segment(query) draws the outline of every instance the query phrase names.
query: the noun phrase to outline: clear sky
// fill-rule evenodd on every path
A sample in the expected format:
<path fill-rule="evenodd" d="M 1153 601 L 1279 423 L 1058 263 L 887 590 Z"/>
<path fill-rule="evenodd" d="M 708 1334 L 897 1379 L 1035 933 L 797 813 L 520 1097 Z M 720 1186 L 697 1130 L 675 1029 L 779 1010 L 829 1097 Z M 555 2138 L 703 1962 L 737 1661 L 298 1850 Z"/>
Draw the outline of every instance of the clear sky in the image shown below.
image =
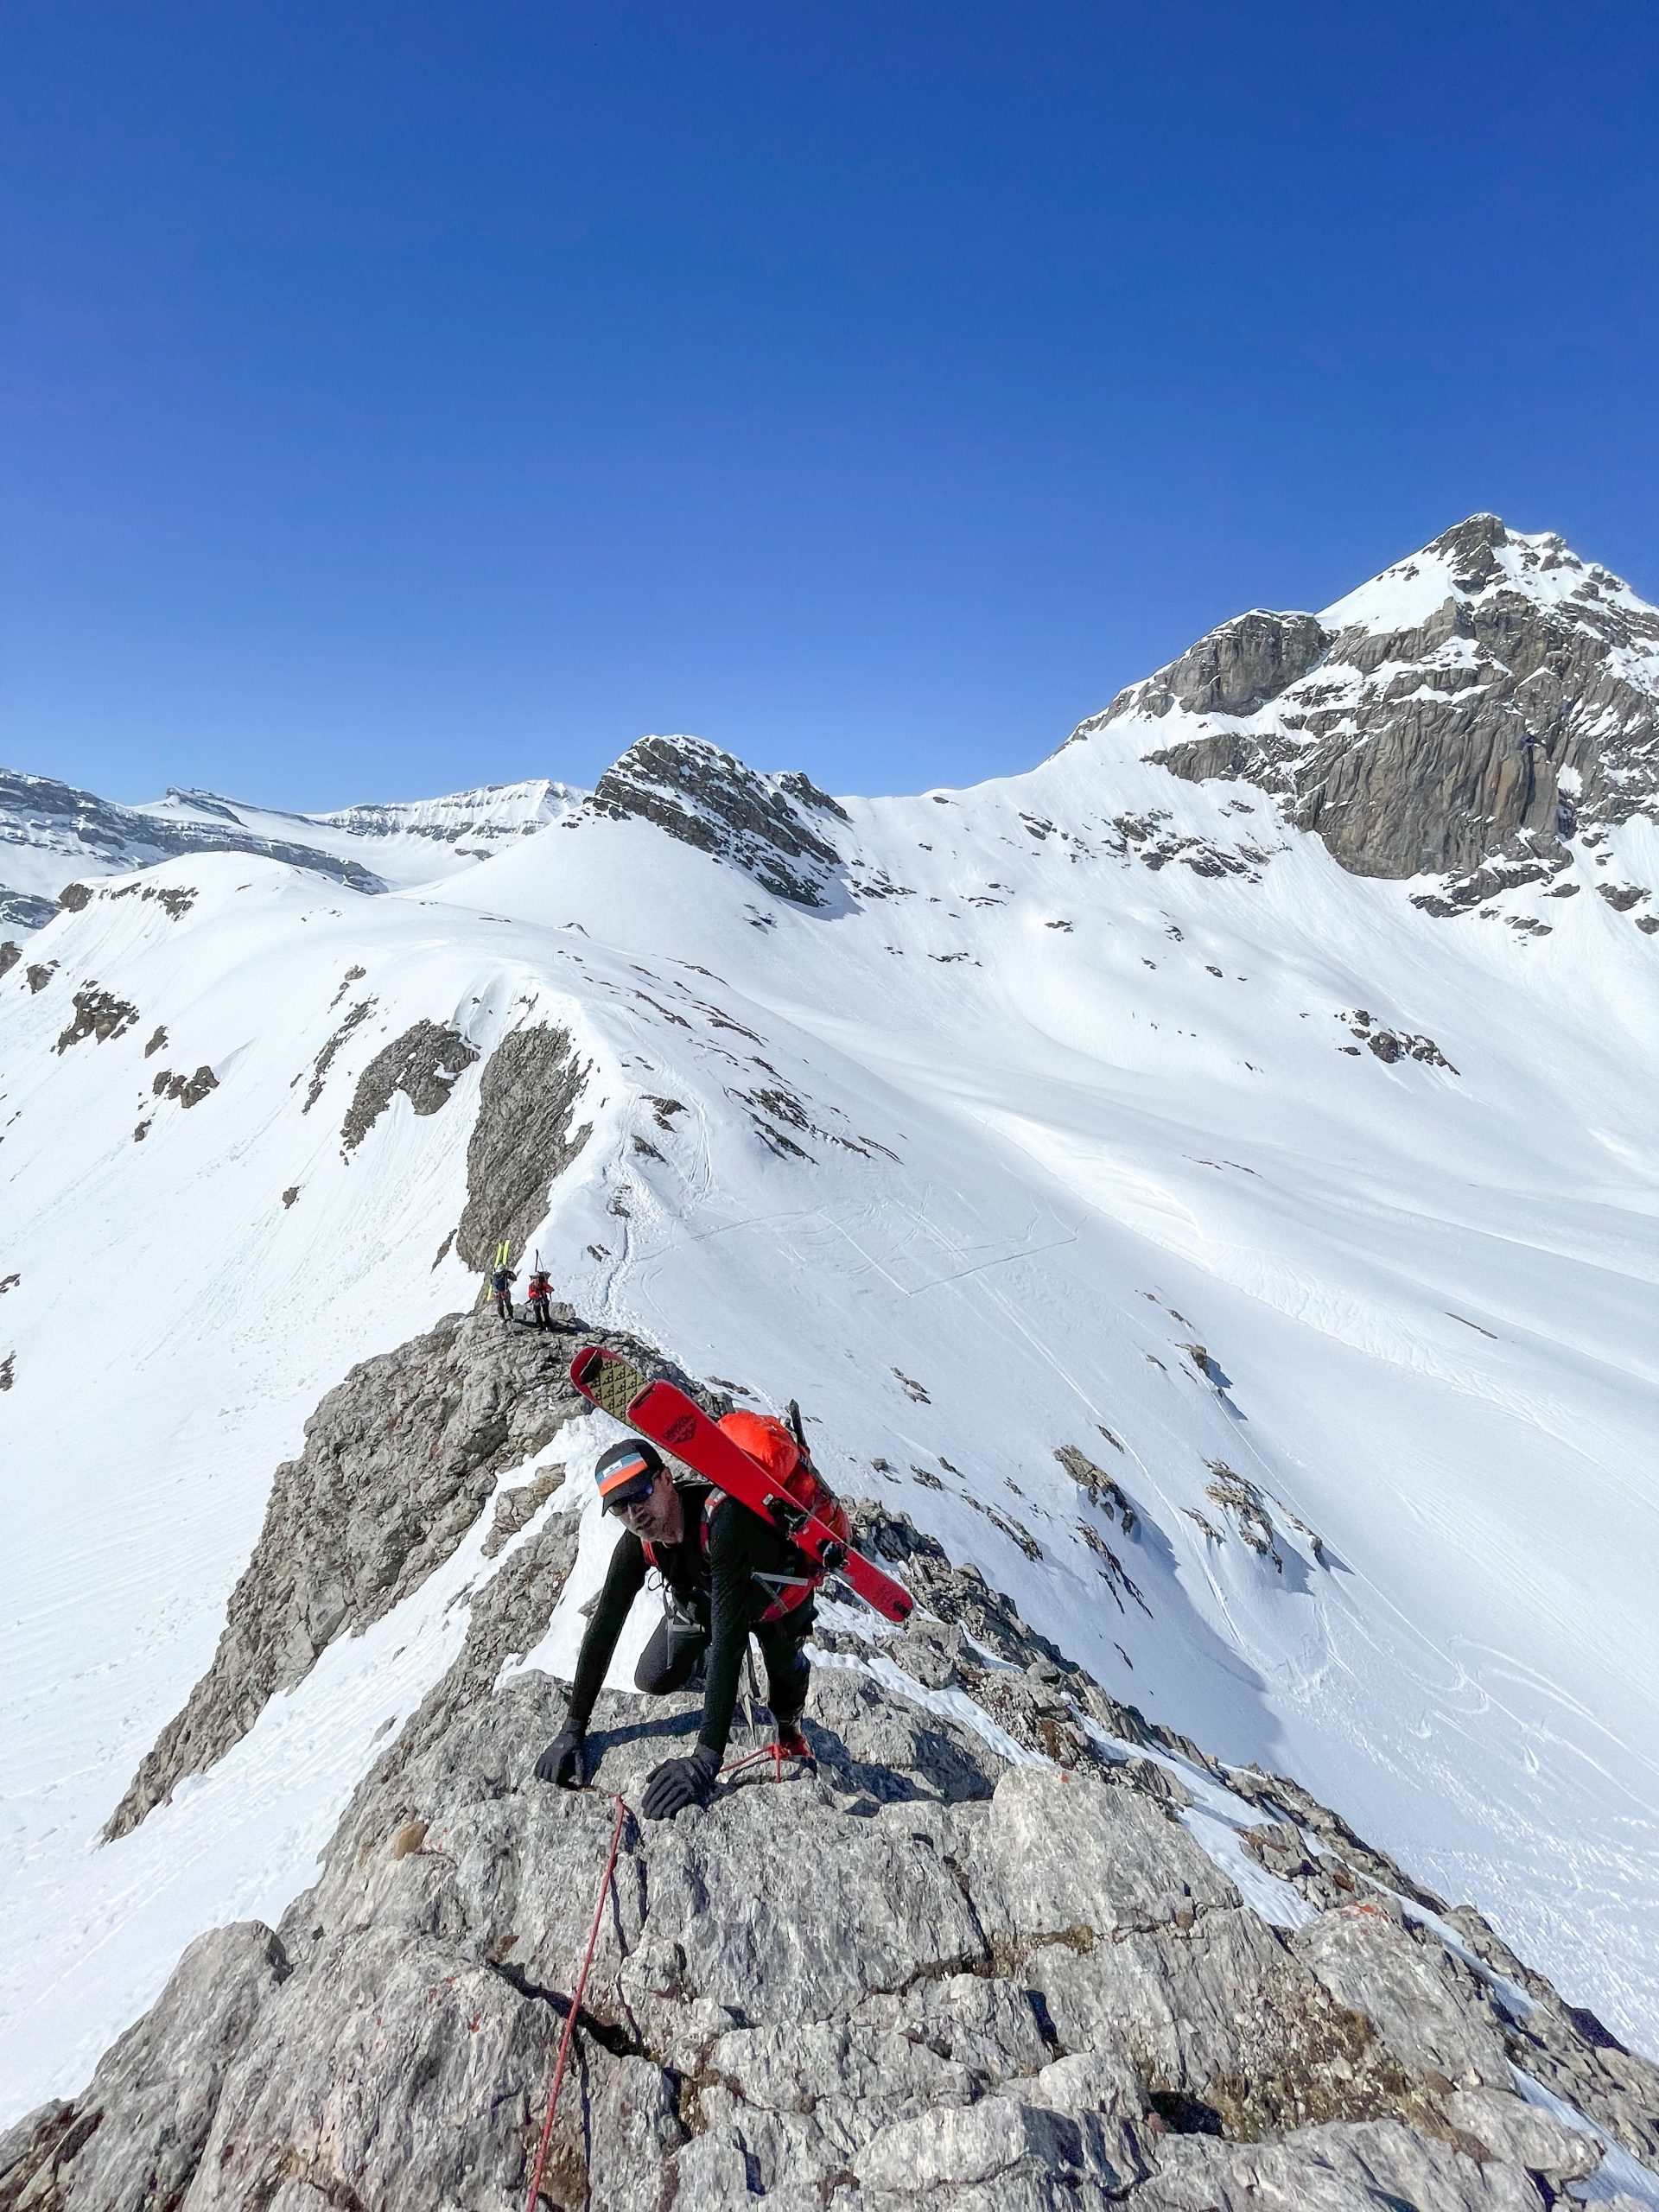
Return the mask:
<path fill-rule="evenodd" d="M 4 0 L 0 29 L 0 760 L 134 800 L 178 783 L 308 808 L 549 773 L 586 783 L 642 731 L 696 731 L 767 769 L 800 766 L 836 791 L 910 790 L 1025 767 L 1119 688 L 1245 606 L 1318 607 L 1476 508 L 1566 537 L 1659 597 L 1655 367 L 1659 361 L 1659 8 L 1650 0 L 1301 5 L 1292 0 Z"/>

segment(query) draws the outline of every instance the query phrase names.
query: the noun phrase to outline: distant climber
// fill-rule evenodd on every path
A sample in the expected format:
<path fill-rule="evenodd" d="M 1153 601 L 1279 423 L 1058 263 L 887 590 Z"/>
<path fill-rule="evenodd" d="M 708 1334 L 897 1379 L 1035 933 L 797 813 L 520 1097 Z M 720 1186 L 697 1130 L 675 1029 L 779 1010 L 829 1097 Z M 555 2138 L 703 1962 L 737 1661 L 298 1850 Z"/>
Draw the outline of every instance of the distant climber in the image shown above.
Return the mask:
<path fill-rule="evenodd" d="M 497 1264 L 491 1275 L 491 1287 L 498 1317 L 505 1323 L 513 1320 L 512 1287 L 517 1275 L 504 1261 Z"/>
<path fill-rule="evenodd" d="M 527 1313 L 540 1331 L 552 1328 L 550 1309 L 550 1287 L 548 1274 L 537 1267 L 529 1277 L 526 1287 Z"/>
<path fill-rule="evenodd" d="M 636 1667 L 635 1685 L 649 1695 L 665 1695 L 689 1685 L 700 1661 L 706 1661 L 702 1722 L 693 1752 L 662 1762 L 649 1775 L 642 1809 L 652 1819 L 671 1818 L 689 1805 L 707 1803 L 726 1751 L 750 1630 L 760 1643 L 778 1747 L 786 1757 L 810 1758 L 800 1726 L 810 1674 L 804 1647 L 814 1623 L 813 1592 L 818 1580 L 785 1536 L 747 1508 L 709 1486 L 673 1481 L 662 1455 L 645 1440 L 629 1439 L 607 1449 L 595 1472 L 604 1507 L 624 1522 L 601 1595 L 582 1639 L 563 1727 L 536 1762 L 537 1777 L 567 1788 L 582 1788 L 588 1777 L 586 1729 L 625 1621 L 652 1567 L 664 1584 L 664 1611 Z M 753 1457 L 799 1452 L 780 1421 L 740 1411 L 720 1424 Z"/>

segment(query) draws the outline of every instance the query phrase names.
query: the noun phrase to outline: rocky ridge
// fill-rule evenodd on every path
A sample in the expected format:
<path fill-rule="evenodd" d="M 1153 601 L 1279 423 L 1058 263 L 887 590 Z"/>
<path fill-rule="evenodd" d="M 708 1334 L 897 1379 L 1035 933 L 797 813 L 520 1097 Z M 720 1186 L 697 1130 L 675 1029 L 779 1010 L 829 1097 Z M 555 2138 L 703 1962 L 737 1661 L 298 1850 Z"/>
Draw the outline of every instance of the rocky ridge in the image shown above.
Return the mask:
<path fill-rule="evenodd" d="M 329 1643 L 380 1619 L 454 1553 L 495 1490 L 499 1475 L 537 1453 L 585 1404 L 545 1341 L 482 1313 L 448 1316 L 433 1330 L 353 1369 L 307 1421 L 302 1453 L 276 1468 L 259 1539 L 228 1603 L 226 1624 L 210 1668 L 146 1756 L 105 1829 L 107 1840 L 126 1834 L 169 1795 L 184 1775 L 205 1771 L 247 1732 L 272 1696 L 302 1681 Z M 618 1337 L 617 1349 L 645 1350 Z"/>
<path fill-rule="evenodd" d="M 764 777 L 712 745 L 694 738 L 649 736 L 638 741 L 600 779 L 592 799 L 595 811 L 646 818 L 680 841 L 740 866 L 773 895 L 808 907 L 824 906 L 840 857 L 827 832 L 826 819 L 846 821 L 843 809 L 800 772 Z"/>
<path fill-rule="evenodd" d="M 1581 562 L 1557 536 L 1515 534 L 1491 515 L 1475 515 L 1319 616 L 1253 611 L 1228 622 L 1077 728 L 1070 743 L 1128 723 L 1151 760 L 1187 780 L 1238 779 L 1273 795 L 1292 824 L 1318 832 L 1339 864 L 1357 874 L 1396 879 L 1437 874 L 1448 880 L 1419 901 L 1434 913 L 1456 914 L 1525 882 L 1545 882 L 1566 866 L 1572 841 L 1594 852 L 1611 830 L 1637 814 L 1659 817 L 1659 614 L 1605 569 Z M 1649 894 L 1631 886 L 1631 906 Z"/>
<path fill-rule="evenodd" d="M 82 2096 L 47 2105 L 0 2139 L 0 2208 L 447 2208 L 483 2212 L 520 2203 L 619 1796 L 628 1808 L 543 2196 L 550 2206 L 725 2208 L 764 2200 L 787 2212 L 1027 2212 L 1132 2202 L 1154 2212 L 1416 2207 L 1419 2212 L 1517 2212 L 1553 2203 L 1599 2164 L 1595 2136 L 1561 2122 L 1512 2068 L 1567 2100 L 1628 2153 L 1659 2158 L 1659 2075 L 1515 1959 L 1477 1912 L 1437 1899 L 1287 1778 L 1232 1769 L 1116 1700 L 909 1520 L 861 1502 L 856 1530 L 918 1597 L 909 1631 L 888 1636 L 839 1592 L 823 1601 L 808 1729 L 818 1768 L 774 1783 L 767 1763 L 731 1772 L 709 1810 L 647 1826 L 632 1811 L 647 1769 L 696 1724 L 696 1703 L 607 1697 L 596 1719 L 596 1786 L 574 1797 L 536 1783 L 531 1766 L 563 1709 L 560 1685 L 518 1661 L 537 1645 L 575 1560 L 578 1518 L 556 1476 L 529 1463 L 579 1407 L 563 1375 L 569 1341 L 458 1319 L 357 1371 L 318 1408 L 302 1460 L 283 1471 L 195 1724 L 246 1709 L 329 1637 L 387 1611 L 493 1505 L 494 1573 L 476 1592 L 461 1653 L 355 1791 L 311 1888 L 273 1929 L 245 1923 L 198 1939 L 151 2011 L 111 2049 Z"/>
<path fill-rule="evenodd" d="M 491 850 L 533 835 L 585 801 L 587 793 L 555 779 L 537 779 L 516 784 L 488 785 L 426 801 L 361 804 L 308 817 L 317 823 L 367 841 L 407 836 L 443 845 L 475 847 L 473 857 L 489 857 Z"/>
<path fill-rule="evenodd" d="M 1529 885 L 1569 897 L 1579 885 L 1555 884 L 1575 849 L 1612 868 L 1608 834 L 1638 814 L 1659 819 L 1659 613 L 1604 567 L 1580 560 L 1558 536 L 1511 532 L 1496 516 L 1474 515 L 1319 614 L 1255 609 L 1231 619 L 1078 726 L 1067 743 L 1085 742 L 1120 725 L 1145 758 L 1186 780 L 1249 782 L 1274 799 L 1288 824 L 1317 833 L 1344 868 L 1378 879 L 1440 878 L 1416 902 L 1435 916 L 1455 917 Z M 651 734 L 632 745 L 588 793 L 544 779 L 410 804 L 359 806 L 314 816 L 264 814 L 203 792 L 174 791 L 151 808 L 120 808 L 48 779 L 0 772 L 0 848 L 17 848 L 14 885 L 0 882 L 0 926 L 41 927 L 67 875 L 130 870 L 187 851 L 259 852 L 371 892 L 493 855 L 550 825 L 578 830 L 596 817 L 638 818 L 749 876 L 772 896 L 808 909 L 834 909 L 855 892 L 873 899 L 910 895 L 836 836 L 846 811 L 800 772 L 765 776 L 702 739 Z M 1177 857 L 1205 874 L 1249 873 L 1267 855 L 1161 850 L 1150 820 L 1116 825 L 1150 867 Z M 1645 934 L 1659 931 L 1652 886 L 1613 876 L 1596 887 Z M 348 847 L 379 853 L 385 876 L 366 870 Z M 1516 925 L 1544 935 L 1550 925 L 1533 915 Z M 1024 817 L 1033 837 L 1057 826 Z"/>
<path fill-rule="evenodd" d="M 292 838 L 272 837 L 250 831 L 225 802 L 213 802 L 218 812 L 205 818 L 175 817 L 123 806 L 51 779 L 0 770 L 0 870 L 5 868 L 5 848 L 29 849 L 31 860 L 44 852 L 59 857 L 61 877 L 125 872 L 184 855 L 207 851 L 234 851 L 260 855 L 327 876 L 359 891 L 378 893 L 387 887 L 378 875 L 353 859 L 340 857 Z M 52 899 L 8 889 L 0 882 L 0 920 L 27 927 L 41 927 L 56 909 L 55 888 Z"/>

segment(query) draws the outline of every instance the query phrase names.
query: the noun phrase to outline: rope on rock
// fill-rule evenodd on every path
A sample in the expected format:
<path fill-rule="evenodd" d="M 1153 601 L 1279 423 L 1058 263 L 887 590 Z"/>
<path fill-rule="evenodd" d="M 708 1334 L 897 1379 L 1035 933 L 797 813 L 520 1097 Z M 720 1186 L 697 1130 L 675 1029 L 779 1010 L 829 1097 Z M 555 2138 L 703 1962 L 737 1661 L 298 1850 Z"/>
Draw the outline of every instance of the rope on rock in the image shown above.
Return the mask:
<path fill-rule="evenodd" d="M 772 1742 L 721 1769 L 721 1777 L 734 1773 L 761 1759 L 771 1759 L 773 1763 L 775 1780 L 782 1781 L 785 1761 L 796 1755 L 786 1752 L 779 1744 Z"/>
<path fill-rule="evenodd" d="M 551 2139 L 557 2104 L 576 2019 L 581 2008 L 602 1923 L 604 1905 L 617 1862 L 627 1809 L 620 1794 L 615 1799 L 615 1818 L 587 1945 L 558 2048 L 545 2114 L 526 2202 L 526 2212 L 535 2212 Z M 798 1755 L 788 1753 L 775 1741 L 721 1769 L 722 1773 L 732 1773 L 760 1759 L 772 1760 L 774 1779 L 781 1782 L 785 1760 Z"/>
<path fill-rule="evenodd" d="M 620 1795 L 615 1798 L 615 1818 L 586 1949 L 572 1995 L 557 2052 L 545 2114 L 526 2202 L 526 2212 L 535 2212 L 551 2139 L 557 2103 L 575 2027 L 582 2005 L 602 1923 L 603 1911 L 620 1850 L 627 1808 Z"/>

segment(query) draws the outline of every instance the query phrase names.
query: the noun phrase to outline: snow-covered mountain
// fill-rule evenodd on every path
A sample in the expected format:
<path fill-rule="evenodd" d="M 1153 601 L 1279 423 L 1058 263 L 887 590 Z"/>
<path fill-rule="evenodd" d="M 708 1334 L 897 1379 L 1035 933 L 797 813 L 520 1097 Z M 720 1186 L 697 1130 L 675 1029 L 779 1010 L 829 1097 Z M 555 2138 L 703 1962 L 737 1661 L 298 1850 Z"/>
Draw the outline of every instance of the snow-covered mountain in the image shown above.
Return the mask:
<path fill-rule="evenodd" d="M 1289 821 L 1316 830 L 1344 868 L 1390 880 L 1449 872 L 1452 880 L 1419 901 L 1440 915 L 1482 905 L 1497 893 L 1564 872 L 1569 839 L 1610 867 L 1605 832 L 1637 817 L 1659 814 L 1659 615 L 1606 569 L 1582 562 L 1554 535 L 1516 536 L 1492 516 L 1477 516 L 1314 617 L 1255 612 L 1226 625 L 1082 728 L 1080 737 L 1119 720 L 1155 741 L 1147 755 L 1192 780 L 1243 777 L 1282 798 Z M 1598 888 L 1626 908 L 1650 893 L 1608 880 Z M 1659 913 L 1637 923 L 1659 931 Z"/>
<path fill-rule="evenodd" d="M 275 859 L 371 893 L 436 880 L 564 817 L 586 794 L 547 779 L 488 787 L 429 801 L 353 807 L 332 814 L 297 815 L 253 807 L 199 791 L 170 790 L 162 800 L 129 809 L 46 778 L 0 771 L 0 926 L 22 932 L 45 925 L 66 887 L 147 867 L 165 857 L 205 851 L 239 852 Z"/>
<path fill-rule="evenodd" d="M 8 1607 L 0 1761 L 10 1871 L 0 2111 L 77 2088 L 111 2034 L 149 2004 L 188 1938 L 238 1916 L 276 1923 L 381 1746 L 446 1673 L 499 1568 L 483 1548 L 500 1486 L 591 1463 L 593 1422 L 547 1437 L 491 1382 L 466 1483 L 446 1489 L 448 1446 L 399 1427 L 416 1343 L 474 1297 L 498 1239 L 549 1262 L 561 1295 L 595 1327 L 631 1332 L 717 1389 L 806 1408 L 830 1478 L 931 1535 L 1118 1700 L 1224 1762 L 1293 1776 L 1453 1904 L 1465 1901 L 1629 2043 L 1659 2051 L 1659 1678 L 1655 1082 L 1659 1074 L 1659 615 L 1559 543 L 1478 517 L 1319 615 L 1246 614 L 1120 697 L 1029 773 L 918 798 L 836 798 L 683 737 L 643 739 L 585 797 L 549 785 L 324 818 L 229 813 L 224 849 L 81 843 L 71 900 L 37 933 L 0 950 L 0 1370 Z M 356 1360 L 391 1359 L 386 1456 L 357 1504 L 317 1471 L 337 1416 L 302 1425 Z M 556 1610 L 519 1649 L 523 1670 L 567 1666 L 605 1541 L 589 1508 Z M 180 795 L 129 820 L 210 833 L 219 802 Z M 530 1526 L 582 1502 L 572 1480 Z"/>

